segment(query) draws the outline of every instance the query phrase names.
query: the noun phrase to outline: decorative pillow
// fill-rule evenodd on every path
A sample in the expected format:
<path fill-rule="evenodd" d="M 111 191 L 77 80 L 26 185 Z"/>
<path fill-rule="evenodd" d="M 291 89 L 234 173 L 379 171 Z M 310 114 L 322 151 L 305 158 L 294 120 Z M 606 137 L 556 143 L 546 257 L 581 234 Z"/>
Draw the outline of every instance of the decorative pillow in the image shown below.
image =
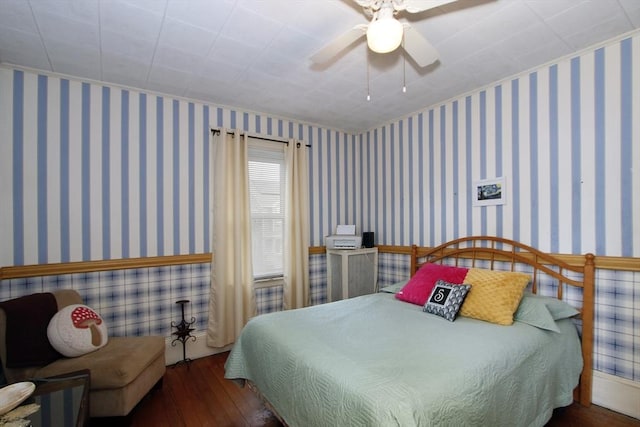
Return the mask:
<path fill-rule="evenodd" d="M 579 314 L 579 311 L 562 301 L 552 298 L 536 295 L 531 293 L 525 292 L 514 317 L 515 320 L 524 323 L 540 328 L 560 333 L 555 320 L 569 318 Z"/>
<path fill-rule="evenodd" d="M 46 365 L 60 358 L 60 353 L 56 351 L 47 338 L 47 327 L 51 319 L 56 313 L 58 309 L 55 297 L 52 293 L 36 293 L 0 303 L 0 308 L 4 310 L 6 318 L 6 343 L 7 353 L 6 366 L 10 368 L 21 368 Z"/>
<path fill-rule="evenodd" d="M 581 312 L 575 308 L 563 301 L 555 298 L 542 296 L 528 292 L 525 292 L 523 296 L 529 299 L 541 300 L 549 311 L 554 320 L 559 320 L 572 317 L 577 315 Z"/>
<path fill-rule="evenodd" d="M 523 297 L 514 316 L 514 320 L 523 323 L 542 329 L 561 333 L 555 322 L 551 314 L 543 302 L 535 299 L 524 296 Z"/>
<path fill-rule="evenodd" d="M 464 281 L 472 286 L 460 311 L 460 315 L 503 325 L 511 325 L 513 321 L 513 316 L 518 307 L 524 291 L 531 279 L 526 273 L 495 271 L 475 268 L 470 268 Z"/>
<path fill-rule="evenodd" d="M 450 283 L 459 284 L 463 282 L 469 269 L 465 268 L 429 263 L 422 266 L 400 291 L 396 294 L 396 298 L 406 302 L 424 306 L 433 289 L 437 280 L 441 279 Z"/>
<path fill-rule="evenodd" d="M 106 345 L 108 340 L 108 334 L 106 324 L 98 313 L 86 305 L 74 304 L 63 308 L 51 319 L 47 331 L 47 335 L 52 346 L 60 353 L 67 357 L 77 357 L 92 352 Z"/>
<path fill-rule="evenodd" d="M 449 321 L 454 321 L 458 313 L 471 286 L 465 284 L 459 285 L 446 282 L 442 280 L 438 280 L 435 285 L 430 296 L 424 306 L 423 311 L 440 316 Z"/>

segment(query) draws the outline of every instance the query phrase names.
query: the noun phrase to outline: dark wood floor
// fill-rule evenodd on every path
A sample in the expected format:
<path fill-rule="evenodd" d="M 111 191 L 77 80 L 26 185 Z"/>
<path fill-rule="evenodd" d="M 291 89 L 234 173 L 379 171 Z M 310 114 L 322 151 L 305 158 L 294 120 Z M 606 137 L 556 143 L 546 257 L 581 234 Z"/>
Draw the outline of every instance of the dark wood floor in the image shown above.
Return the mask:
<path fill-rule="evenodd" d="M 262 403 L 252 392 L 245 388 L 241 388 L 231 381 L 224 379 L 224 366 L 228 352 L 195 360 L 188 365 L 180 364 L 175 367 L 168 367 L 164 379 L 162 388 L 151 393 L 125 418 L 103 418 L 91 420 L 91 427 L 116 426 L 133 427 L 152 426 L 156 427 L 229 426 L 281 427 L 281 423 Z M 594 405 L 587 409 L 575 403 L 571 406 L 556 412 L 547 427 L 573 426 L 586 427 L 606 426 L 611 427 L 640 427 L 640 420 L 628 417 Z"/>

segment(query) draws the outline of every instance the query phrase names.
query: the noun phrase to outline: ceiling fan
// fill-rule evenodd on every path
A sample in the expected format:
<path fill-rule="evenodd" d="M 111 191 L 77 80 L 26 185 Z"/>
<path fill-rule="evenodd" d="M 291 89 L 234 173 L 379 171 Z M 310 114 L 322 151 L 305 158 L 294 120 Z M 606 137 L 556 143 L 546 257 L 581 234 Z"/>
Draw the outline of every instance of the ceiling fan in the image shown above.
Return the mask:
<path fill-rule="evenodd" d="M 374 52 L 383 53 L 391 52 L 402 45 L 406 53 L 421 67 L 425 67 L 438 60 L 438 52 L 425 38 L 408 24 L 399 22 L 395 17 L 399 12 L 419 13 L 457 0 L 353 0 L 359 5 L 363 7 L 365 14 L 371 18 L 370 23 L 357 25 L 334 40 L 311 57 L 312 62 L 319 64 L 324 64 L 333 58 L 341 51 L 359 39 L 366 34 L 368 47 Z"/>

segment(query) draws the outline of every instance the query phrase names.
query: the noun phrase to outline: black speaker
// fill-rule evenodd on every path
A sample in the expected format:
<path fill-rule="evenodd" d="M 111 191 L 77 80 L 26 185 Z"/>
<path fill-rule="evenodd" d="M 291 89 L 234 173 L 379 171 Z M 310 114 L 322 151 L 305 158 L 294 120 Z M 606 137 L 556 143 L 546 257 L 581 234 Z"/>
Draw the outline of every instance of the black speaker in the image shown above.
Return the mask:
<path fill-rule="evenodd" d="M 363 232 L 362 239 L 362 243 L 363 247 L 367 248 L 371 248 L 374 247 L 374 232 Z"/>

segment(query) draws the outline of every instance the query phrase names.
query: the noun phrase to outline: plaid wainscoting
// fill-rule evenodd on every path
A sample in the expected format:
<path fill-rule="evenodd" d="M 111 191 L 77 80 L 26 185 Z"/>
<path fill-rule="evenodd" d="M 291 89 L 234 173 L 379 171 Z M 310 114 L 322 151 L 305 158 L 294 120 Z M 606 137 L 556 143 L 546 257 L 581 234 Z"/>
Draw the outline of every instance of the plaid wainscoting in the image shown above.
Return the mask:
<path fill-rule="evenodd" d="M 383 253 L 379 253 L 378 260 L 378 285 L 379 289 L 401 281 L 405 281 L 409 279 L 410 273 L 410 257 L 406 255 L 401 254 Z"/>
<path fill-rule="evenodd" d="M 108 331 L 111 336 L 124 336 L 155 335 L 170 336 L 172 332 L 171 323 L 179 321 L 181 316 L 180 307 L 175 302 L 182 299 L 187 299 L 191 302 L 185 306 L 185 316 L 189 321 L 193 316 L 196 320 L 194 327 L 197 331 L 206 329 L 208 314 L 210 263 L 122 270 L 3 280 L 0 287 L 0 300 L 5 300 L 39 292 L 49 292 L 67 287 L 77 290 L 86 304 L 100 313 L 108 327 Z"/>
<path fill-rule="evenodd" d="M 596 300 L 594 346 L 594 366 L 596 370 L 609 374 L 635 381 L 640 381 L 640 272 L 601 270 L 596 270 Z"/>
<path fill-rule="evenodd" d="M 309 271 L 310 293 L 311 305 L 315 305 L 322 304 L 327 302 L 327 270 L 326 255 L 322 254 L 315 254 L 309 256 Z"/>
<path fill-rule="evenodd" d="M 279 286 L 275 286 L 259 288 L 255 290 L 257 313 L 259 315 L 283 310 L 283 289 L 281 285 Z"/>
<path fill-rule="evenodd" d="M 208 318 L 210 263 L 49 276 L 2 280 L 0 287 L 0 301 L 37 292 L 47 292 L 63 288 L 73 288 L 79 292 L 86 304 L 97 310 L 106 320 L 110 336 L 129 336 L 155 334 L 169 337 L 172 333 L 171 322 L 180 319 L 180 308 L 175 302 L 181 299 L 187 299 L 191 301 L 185 308 L 185 316 L 189 319 L 195 317 L 195 331 L 206 330 Z M 640 316 L 640 272 L 596 270 L 596 294 L 594 360 L 594 370 L 634 381 L 640 381 L 640 340 L 638 320 Z M 380 288 L 409 278 L 410 260 L 408 255 L 380 253 L 378 268 L 378 283 Z M 327 303 L 326 288 L 327 275 L 325 254 L 317 254 L 309 257 L 311 305 Z M 280 286 L 256 289 L 256 300 L 259 314 L 282 310 L 284 292 Z M 557 283 L 539 275 L 539 292 L 544 295 L 555 295 Z M 581 304 L 581 292 L 569 289 L 564 296 L 567 302 L 576 306 Z"/>

